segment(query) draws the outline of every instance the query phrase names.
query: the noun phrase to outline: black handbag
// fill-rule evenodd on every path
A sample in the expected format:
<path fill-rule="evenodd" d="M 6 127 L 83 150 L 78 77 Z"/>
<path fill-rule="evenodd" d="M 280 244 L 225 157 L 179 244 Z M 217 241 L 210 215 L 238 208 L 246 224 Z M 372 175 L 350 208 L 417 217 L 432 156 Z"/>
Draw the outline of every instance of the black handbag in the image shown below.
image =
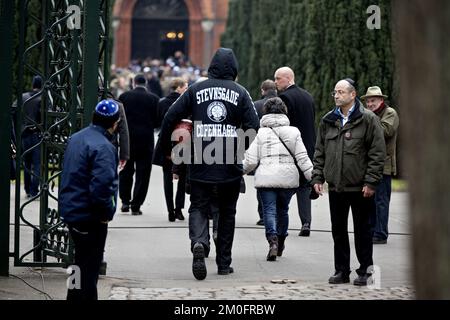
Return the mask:
<path fill-rule="evenodd" d="M 294 161 L 294 163 L 299 173 L 299 183 L 300 185 L 304 184 L 304 180 L 309 185 L 310 189 L 310 194 L 309 198 L 312 200 L 314 200 L 318 198 L 319 196 L 319 194 L 315 192 L 314 188 L 313 188 L 304 176 L 303 172 L 302 171 L 298 165 L 297 161 L 294 155 L 284 142 L 276 132 L 273 128 L 270 128 L 278 138 L 279 140 L 287 150 L 293 159 Z"/>

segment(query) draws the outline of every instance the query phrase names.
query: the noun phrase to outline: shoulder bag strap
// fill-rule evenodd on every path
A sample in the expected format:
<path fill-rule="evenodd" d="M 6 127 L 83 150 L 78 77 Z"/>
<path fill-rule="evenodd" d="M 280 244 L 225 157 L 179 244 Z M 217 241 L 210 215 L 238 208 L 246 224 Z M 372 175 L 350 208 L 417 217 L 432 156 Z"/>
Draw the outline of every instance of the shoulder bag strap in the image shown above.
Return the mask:
<path fill-rule="evenodd" d="M 287 150 L 293 159 L 294 161 L 294 163 L 301 177 L 304 174 L 298 165 L 297 161 L 294 155 L 284 142 L 272 127 L 270 128 L 278 138 L 279 140 Z"/>

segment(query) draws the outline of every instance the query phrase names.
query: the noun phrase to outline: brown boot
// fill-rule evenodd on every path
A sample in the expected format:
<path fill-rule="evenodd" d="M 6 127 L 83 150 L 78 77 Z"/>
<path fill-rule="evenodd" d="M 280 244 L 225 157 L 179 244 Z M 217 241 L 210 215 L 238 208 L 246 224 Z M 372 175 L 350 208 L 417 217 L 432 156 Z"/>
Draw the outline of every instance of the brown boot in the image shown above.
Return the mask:
<path fill-rule="evenodd" d="M 269 251 L 267 257 L 267 261 L 275 261 L 277 256 L 278 248 L 278 239 L 276 235 L 270 235 L 272 236 L 268 236 L 267 239 L 269 243 Z"/>
<path fill-rule="evenodd" d="M 278 236 L 278 247 L 277 256 L 280 257 L 281 257 L 283 252 L 285 248 L 285 242 L 286 236 Z"/>

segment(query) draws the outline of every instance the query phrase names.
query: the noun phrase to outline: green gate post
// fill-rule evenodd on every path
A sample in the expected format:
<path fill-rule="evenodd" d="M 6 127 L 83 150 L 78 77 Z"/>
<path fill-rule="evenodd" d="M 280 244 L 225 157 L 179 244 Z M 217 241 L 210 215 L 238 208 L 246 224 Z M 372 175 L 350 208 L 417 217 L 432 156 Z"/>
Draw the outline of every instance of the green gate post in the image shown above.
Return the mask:
<path fill-rule="evenodd" d="M 11 113 L 10 109 L 12 102 L 12 62 L 13 58 L 12 37 L 12 31 L 15 1 L 7 0 L 0 0 L 0 38 L 2 42 L 2 50 L 0 50 L 0 87 L 3 91 L 0 95 L 0 128 L 1 132 L 0 137 L 0 276 L 9 276 L 9 247 L 10 225 L 10 142 L 11 120 Z"/>
<path fill-rule="evenodd" d="M 84 20 L 83 31 L 84 38 L 83 47 L 83 59 L 82 84 L 82 105 L 84 112 L 83 127 L 88 126 L 91 121 L 94 108 L 98 100 L 98 93 L 99 81 L 98 77 L 99 71 L 100 25 L 99 16 L 100 18 L 100 0 L 91 0 L 89 1 L 85 1 Z"/>

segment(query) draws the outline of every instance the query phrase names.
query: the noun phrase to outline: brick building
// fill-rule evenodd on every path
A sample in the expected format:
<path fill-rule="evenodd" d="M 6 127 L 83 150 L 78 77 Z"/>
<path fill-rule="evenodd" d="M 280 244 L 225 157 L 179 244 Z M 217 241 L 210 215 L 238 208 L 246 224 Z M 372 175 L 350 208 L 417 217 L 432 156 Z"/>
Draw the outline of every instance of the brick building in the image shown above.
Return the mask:
<path fill-rule="evenodd" d="M 115 40 L 113 60 L 117 67 L 125 67 L 133 59 L 144 59 L 148 57 L 157 58 L 166 58 L 179 50 L 186 54 L 193 63 L 200 66 L 207 66 L 213 53 L 220 45 L 220 37 L 225 30 L 228 11 L 228 0 L 116 0 L 113 12 L 113 24 Z"/>

